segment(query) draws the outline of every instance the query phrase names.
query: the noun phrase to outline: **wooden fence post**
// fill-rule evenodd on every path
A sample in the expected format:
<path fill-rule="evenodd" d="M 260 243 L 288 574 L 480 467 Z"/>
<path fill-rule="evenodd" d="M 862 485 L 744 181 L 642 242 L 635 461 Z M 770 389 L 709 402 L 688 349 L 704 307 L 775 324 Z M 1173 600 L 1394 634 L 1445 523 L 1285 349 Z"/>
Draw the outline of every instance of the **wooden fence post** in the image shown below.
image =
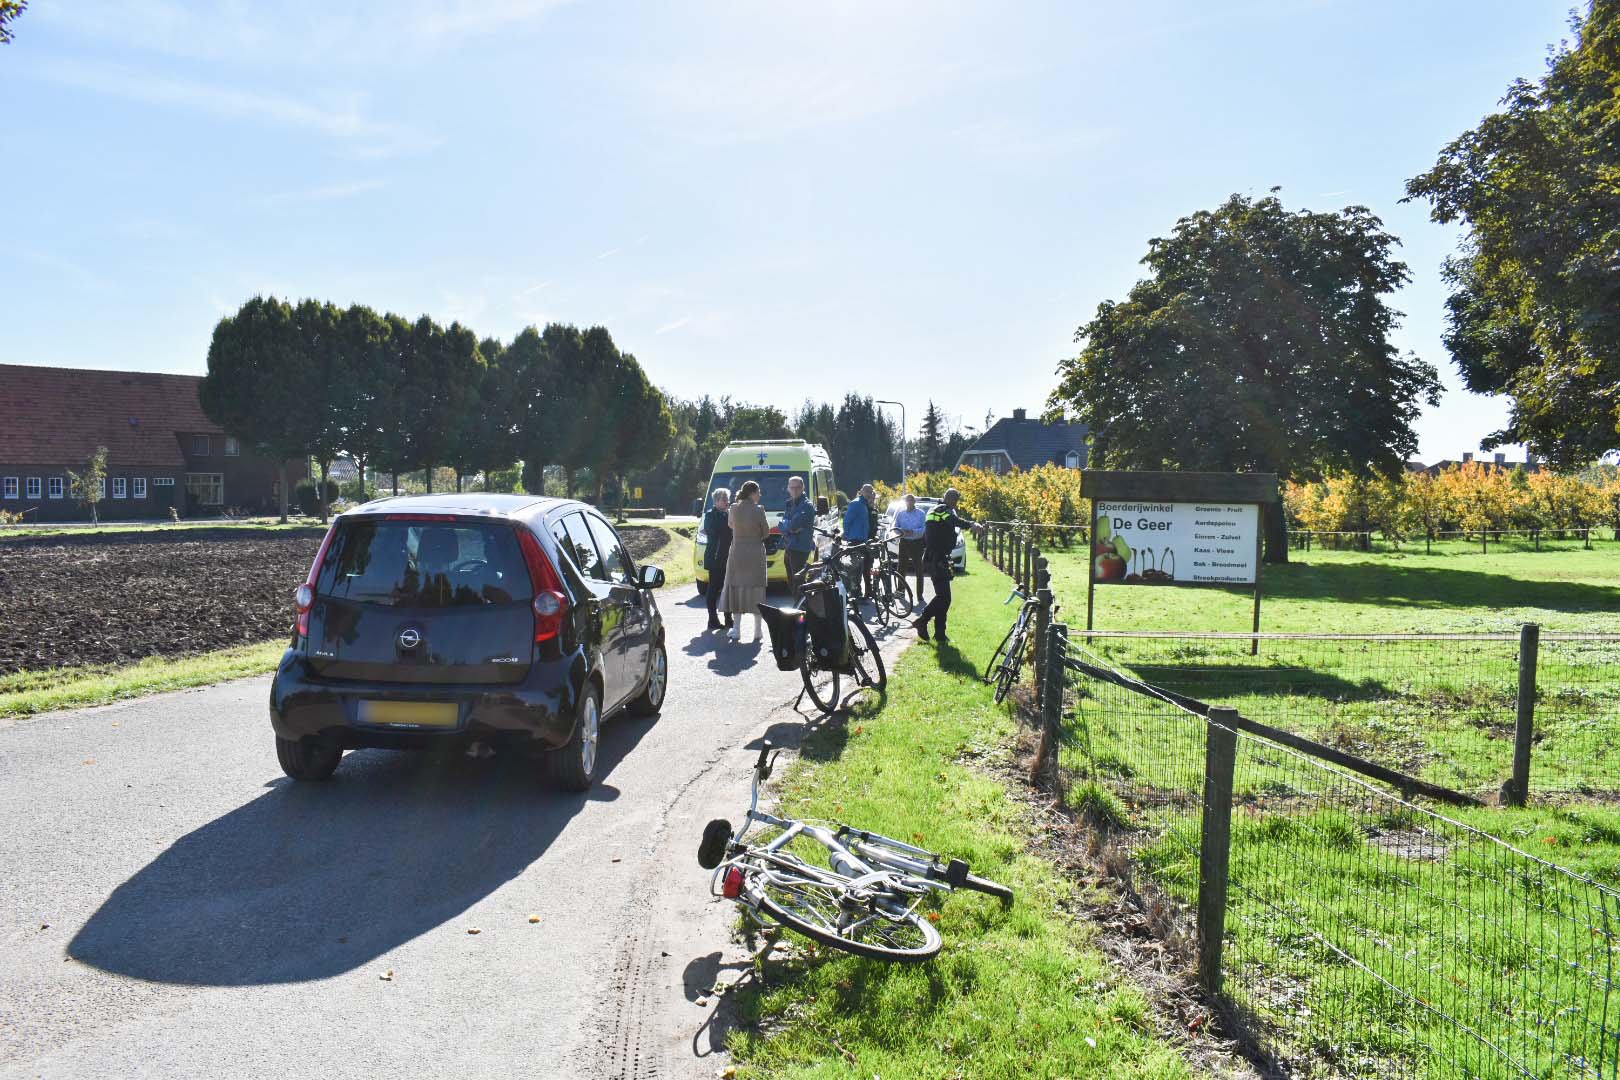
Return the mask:
<path fill-rule="evenodd" d="M 1198 978 L 1203 989 L 1212 996 L 1221 992 L 1221 965 L 1224 937 L 1229 877 L 1231 813 L 1237 739 L 1237 711 L 1231 707 L 1215 706 L 1210 709 L 1206 735 L 1206 760 L 1203 793 L 1197 926 L 1198 944 Z"/>
<path fill-rule="evenodd" d="M 1035 689 L 1035 698 L 1037 709 L 1041 708 L 1044 698 L 1046 679 L 1045 661 L 1047 649 L 1046 636 L 1050 622 L 1052 599 L 1048 559 L 1037 553 L 1035 577 L 1038 605 L 1036 614 Z"/>
<path fill-rule="evenodd" d="M 1509 805 L 1523 807 L 1527 802 L 1529 790 L 1529 777 L 1534 720 L 1539 644 L 1539 625 L 1534 623 L 1522 624 L 1520 634 L 1516 724 L 1512 771 L 1505 800 Z"/>
<path fill-rule="evenodd" d="M 1048 688 L 1040 709 L 1041 732 L 1035 759 L 1031 767 L 1031 783 L 1054 792 L 1061 790 L 1061 771 L 1058 755 L 1066 675 L 1064 661 L 1067 655 L 1067 627 L 1059 622 L 1049 626 L 1045 648 L 1045 669 L 1042 680 Z"/>

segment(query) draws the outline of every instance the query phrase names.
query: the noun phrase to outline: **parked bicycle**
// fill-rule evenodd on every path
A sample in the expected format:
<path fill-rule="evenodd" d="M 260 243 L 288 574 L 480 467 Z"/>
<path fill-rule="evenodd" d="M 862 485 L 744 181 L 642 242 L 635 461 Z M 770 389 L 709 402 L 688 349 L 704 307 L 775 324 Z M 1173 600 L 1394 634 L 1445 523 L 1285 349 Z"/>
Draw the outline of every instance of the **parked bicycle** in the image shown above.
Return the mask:
<path fill-rule="evenodd" d="M 995 896 L 1007 906 L 1015 897 L 1010 887 L 972 875 L 968 864 L 889 837 L 835 823 L 820 824 L 776 816 L 758 809 L 760 786 L 770 775 L 778 753 L 765 741 L 755 763 L 750 806 L 742 826 L 734 831 L 730 821 L 715 818 L 706 826 L 698 855 L 700 866 L 713 871 L 711 892 L 737 903 L 751 920 L 768 929 L 785 926 L 815 941 L 862 957 L 903 962 L 925 961 L 939 952 L 943 939 L 922 902 L 930 895 L 964 888 Z M 767 843 L 749 844 L 744 839 L 755 823 L 777 831 Z"/>
<path fill-rule="evenodd" d="M 890 533 L 875 541 L 877 550 L 873 581 L 875 594 L 873 598 L 874 605 L 882 609 L 879 617 L 886 626 L 890 617 L 897 619 L 907 619 L 911 617 L 915 604 L 914 595 L 901 570 L 898 553 L 891 545 L 898 534 Z"/>
<path fill-rule="evenodd" d="M 800 670 L 804 691 L 824 716 L 834 713 L 841 701 L 840 692 L 843 676 L 853 677 L 857 687 L 882 692 L 886 687 L 886 668 L 874 637 L 852 606 L 848 581 L 853 562 L 837 531 L 817 530 L 832 538 L 832 544 L 822 559 L 806 570 L 806 576 L 796 589 L 796 607 L 777 608 L 762 604 L 759 608 L 771 638 L 773 655 L 780 671 Z"/>
<path fill-rule="evenodd" d="M 1016 584 L 1002 606 L 1009 603 L 1015 598 L 1021 599 L 1022 603 L 1015 621 L 992 656 L 985 670 L 984 681 L 995 685 L 994 701 L 1001 703 L 1018 680 L 1028 643 L 1028 637 L 1039 605 L 1039 601 L 1026 593 Z"/>

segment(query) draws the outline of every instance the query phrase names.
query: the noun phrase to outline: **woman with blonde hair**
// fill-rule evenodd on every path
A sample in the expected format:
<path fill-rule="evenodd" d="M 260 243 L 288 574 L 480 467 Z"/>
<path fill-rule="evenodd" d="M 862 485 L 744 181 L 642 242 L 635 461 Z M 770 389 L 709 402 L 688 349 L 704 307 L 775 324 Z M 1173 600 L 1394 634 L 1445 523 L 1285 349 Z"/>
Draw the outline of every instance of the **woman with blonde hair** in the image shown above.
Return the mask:
<path fill-rule="evenodd" d="M 733 642 L 740 640 L 741 616 L 748 613 L 754 616 L 754 642 L 762 637 L 762 620 L 757 607 L 766 601 L 767 572 L 766 539 L 769 533 L 769 525 L 763 510 L 759 505 L 761 490 L 757 482 L 750 480 L 741 485 L 727 517 L 733 537 L 726 565 L 722 606 L 732 620 L 726 639 Z"/>

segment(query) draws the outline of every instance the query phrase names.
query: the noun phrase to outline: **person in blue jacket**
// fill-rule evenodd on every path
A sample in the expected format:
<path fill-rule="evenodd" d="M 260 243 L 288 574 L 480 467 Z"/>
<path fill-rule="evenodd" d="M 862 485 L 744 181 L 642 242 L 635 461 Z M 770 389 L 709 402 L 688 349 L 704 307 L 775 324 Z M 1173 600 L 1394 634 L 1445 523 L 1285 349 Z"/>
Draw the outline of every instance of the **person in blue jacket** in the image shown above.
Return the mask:
<path fill-rule="evenodd" d="M 794 476 L 788 479 L 788 500 L 779 526 L 783 541 L 784 556 L 790 587 L 796 587 L 815 547 L 814 530 L 816 516 L 815 509 L 805 492 L 806 486 L 802 477 Z"/>
<path fill-rule="evenodd" d="M 843 521 L 843 536 L 846 542 L 853 544 L 866 542 L 873 537 L 873 523 L 876 517 L 873 507 L 876 492 L 870 483 L 860 488 L 855 499 L 848 504 Z M 871 560 L 869 554 L 863 553 L 859 556 L 857 564 L 860 568 L 859 583 L 864 595 L 870 596 L 872 592 L 870 580 Z"/>

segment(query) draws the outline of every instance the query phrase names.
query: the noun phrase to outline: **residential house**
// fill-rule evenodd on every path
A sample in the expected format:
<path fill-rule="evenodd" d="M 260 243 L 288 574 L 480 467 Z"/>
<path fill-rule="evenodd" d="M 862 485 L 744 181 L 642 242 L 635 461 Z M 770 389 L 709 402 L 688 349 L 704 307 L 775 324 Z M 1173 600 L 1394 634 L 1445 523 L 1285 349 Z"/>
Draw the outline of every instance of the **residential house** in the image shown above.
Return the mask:
<path fill-rule="evenodd" d="M 1088 460 L 1090 429 L 1083 423 L 1051 423 L 1029 418 L 1025 409 L 1014 409 L 1012 417 L 999 419 L 960 455 L 955 469 L 972 468 L 997 473 L 1006 473 L 1014 469 L 1027 470 L 1041 465 L 1052 464 L 1075 469 L 1085 469 Z"/>
<path fill-rule="evenodd" d="M 87 521 L 91 513 L 72 498 L 68 471 L 81 472 L 98 445 L 108 448 L 107 476 L 98 515 L 104 520 L 165 518 L 173 507 L 186 517 L 216 515 L 227 509 L 266 513 L 280 507 L 278 463 L 255 453 L 206 417 L 198 400 L 201 377 L 182 375 L 0 364 L 0 510 L 24 513 L 26 521 Z M 287 483 L 295 485 L 308 475 L 305 462 L 288 462 Z"/>

